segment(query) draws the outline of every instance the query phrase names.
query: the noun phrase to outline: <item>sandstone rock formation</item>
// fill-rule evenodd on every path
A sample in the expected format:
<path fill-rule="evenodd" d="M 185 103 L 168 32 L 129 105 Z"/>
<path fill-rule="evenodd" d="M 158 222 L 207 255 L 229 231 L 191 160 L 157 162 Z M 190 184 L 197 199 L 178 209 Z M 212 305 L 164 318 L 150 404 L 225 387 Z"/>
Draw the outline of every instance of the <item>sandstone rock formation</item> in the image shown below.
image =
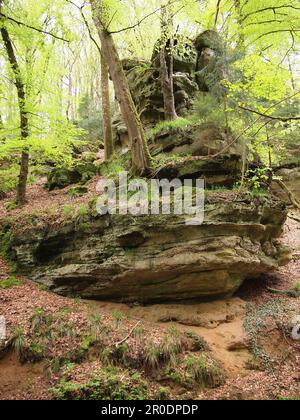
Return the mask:
<path fill-rule="evenodd" d="M 195 40 L 190 40 L 182 54 L 176 53 L 174 57 L 174 91 L 177 114 L 182 116 L 191 111 L 195 95 L 199 92 L 207 92 L 213 89 L 220 81 L 226 77 L 226 70 L 222 62 L 222 57 L 224 53 L 224 46 L 217 32 L 213 31 L 205 31 L 197 36 Z M 138 60 L 128 59 L 123 60 L 123 67 L 127 77 L 132 95 L 139 114 L 144 125 L 153 125 L 160 121 L 164 121 L 163 96 L 161 86 L 159 53 L 155 46 L 152 58 L 150 62 Z M 128 139 L 127 130 L 118 114 L 114 121 L 114 129 L 117 146 L 128 147 Z"/>
<path fill-rule="evenodd" d="M 78 294 L 84 298 L 105 299 L 127 302 L 154 302 L 193 299 L 206 299 L 219 298 L 232 295 L 249 276 L 274 270 L 288 259 L 287 251 L 282 249 L 276 240 L 280 234 L 287 214 L 281 202 L 244 198 L 237 201 L 211 198 L 207 200 L 205 212 L 205 223 L 200 226 L 186 226 L 184 216 L 143 216 L 139 217 L 125 216 L 116 216 L 90 217 L 88 227 L 72 224 L 60 228 L 42 229 L 35 228 L 21 235 L 15 235 L 12 244 L 12 252 L 20 270 L 34 280 L 46 285 L 59 294 Z"/>

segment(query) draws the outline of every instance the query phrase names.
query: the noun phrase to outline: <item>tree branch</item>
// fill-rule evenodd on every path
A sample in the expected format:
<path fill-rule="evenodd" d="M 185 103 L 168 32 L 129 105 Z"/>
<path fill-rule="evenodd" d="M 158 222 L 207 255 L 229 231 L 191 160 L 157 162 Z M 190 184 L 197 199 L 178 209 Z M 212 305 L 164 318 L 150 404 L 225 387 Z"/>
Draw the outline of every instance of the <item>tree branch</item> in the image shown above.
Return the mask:
<path fill-rule="evenodd" d="M 243 22 L 249 18 L 249 17 L 254 15 L 260 13 L 267 11 L 273 11 L 275 15 L 276 14 L 276 10 L 286 8 L 291 8 L 295 10 L 300 10 L 300 7 L 298 7 L 291 5 L 281 5 L 283 6 L 279 6 L 269 7 L 263 8 L 250 13 L 249 13 L 243 17 L 242 22 Z"/>
<path fill-rule="evenodd" d="M 222 0 L 218 0 L 217 4 L 215 17 L 214 24 L 215 28 L 217 25 L 218 19 L 220 11 L 220 7 L 221 3 Z"/>
<path fill-rule="evenodd" d="M 12 18 L 1 12 L 0 11 L 0 16 L 20 26 L 23 26 L 27 28 L 43 34 L 51 36 L 56 39 L 59 40 L 69 43 L 70 43 L 70 41 L 62 37 L 56 35 L 50 32 L 34 27 L 25 23 Z"/>
<path fill-rule="evenodd" d="M 300 120 L 300 117 L 277 117 L 265 114 L 249 108 L 243 106 L 239 106 L 239 108 L 244 110 L 269 119 L 274 120 L 278 120 L 284 122 L 286 122 L 296 120 Z"/>
<path fill-rule="evenodd" d="M 145 20 L 154 15 L 162 10 L 165 6 L 162 6 L 158 8 L 150 13 L 146 15 L 139 21 L 137 23 L 127 27 L 121 29 L 116 31 L 108 31 L 110 35 L 111 34 L 117 34 L 130 30 L 134 29 L 142 24 Z M 172 5 L 179 1 L 180 0 L 175 0 L 171 2 L 171 6 Z"/>
<path fill-rule="evenodd" d="M 92 34 L 92 32 L 88 22 L 83 11 L 84 6 L 85 8 L 85 4 L 84 4 L 81 6 L 79 6 L 72 1 L 70 0 L 68 0 L 68 2 L 78 9 L 80 12 L 84 22 L 89 34 L 89 36 L 91 40 L 95 45 L 97 49 L 101 56 L 102 56 L 101 48 L 100 46 Z"/>

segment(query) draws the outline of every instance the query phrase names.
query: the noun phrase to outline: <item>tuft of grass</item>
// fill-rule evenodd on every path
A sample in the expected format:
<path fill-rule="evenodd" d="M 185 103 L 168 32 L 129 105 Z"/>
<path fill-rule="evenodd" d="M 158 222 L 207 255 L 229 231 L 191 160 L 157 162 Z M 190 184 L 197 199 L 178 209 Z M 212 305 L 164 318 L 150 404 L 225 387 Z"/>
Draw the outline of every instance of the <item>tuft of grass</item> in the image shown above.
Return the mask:
<path fill-rule="evenodd" d="M 35 333 L 36 333 L 40 332 L 42 328 L 44 329 L 48 329 L 51 325 L 53 320 L 51 316 L 47 315 L 46 314 L 43 308 L 36 308 L 32 317 L 31 318 L 31 330 Z"/>
<path fill-rule="evenodd" d="M 18 206 L 16 202 L 14 201 L 10 201 L 12 202 L 8 202 L 5 204 L 5 208 L 7 212 L 13 211 L 14 210 L 18 208 Z"/>
<path fill-rule="evenodd" d="M 63 209 L 63 213 L 66 220 L 67 218 L 67 220 L 72 218 L 73 212 L 73 206 L 71 205 L 65 205 Z"/>
<path fill-rule="evenodd" d="M 155 137 L 165 131 L 171 131 L 173 130 L 185 128 L 194 124 L 194 122 L 188 119 L 183 118 L 179 118 L 173 121 L 163 121 L 159 123 L 153 128 L 148 131 L 147 136 L 148 139 L 153 139 L 151 138 Z"/>
<path fill-rule="evenodd" d="M 219 367 L 207 358 L 207 357 L 204 353 L 200 355 L 188 355 L 184 362 L 184 367 L 187 373 L 192 380 L 204 388 L 215 388 L 219 386 L 222 382 L 222 375 Z"/>
<path fill-rule="evenodd" d="M 164 335 L 161 341 L 157 343 L 150 342 L 146 345 L 144 358 L 144 362 L 147 368 L 153 370 L 157 370 L 160 366 L 168 364 L 172 366 L 176 364 L 178 354 L 183 350 L 183 341 L 179 333 L 175 328 L 171 328 L 168 332 L 168 334 Z"/>
<path fill-rule="evenodd" d="M 14 329 L 13 333 L 12 340 L 11 339 L 12 346 L 17 353 L 20 359 L 21 359 L 24 353 L 26 346 L 26 340 L 24 330 L 20 327 L 18 327 Z"/>
<path fill-rule="evenodd" d="M 122 321 L 123 317 L 123 316 L 122 312 L 118 311 L 119 310 L 114 310 L 112 314 L 113 318 L 113 321 L 116 329 L 118 329 Z"/>

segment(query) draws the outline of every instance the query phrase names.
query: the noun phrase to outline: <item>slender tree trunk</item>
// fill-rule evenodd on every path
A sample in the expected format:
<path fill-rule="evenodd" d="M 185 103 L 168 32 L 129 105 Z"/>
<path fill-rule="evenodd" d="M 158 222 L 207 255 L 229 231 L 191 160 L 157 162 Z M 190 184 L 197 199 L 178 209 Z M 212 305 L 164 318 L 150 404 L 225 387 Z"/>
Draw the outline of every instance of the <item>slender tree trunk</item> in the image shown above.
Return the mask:
<path fill-rule="evenodd" d="M 26 110 L 26 98 L 25 85 L 23 81 L 19 65 L 15 54 L 14 49 L 9 33 L 5 27 L 6 26 L 1 26 L 1 34 L 6 52 L 12 69 L 15 77 L 15 84 L 17 91 L 20 115 L 20 120 L 21 138 L 25 141 L 29 136 L 29 125 L 28 114 Z M 22 152 L 21 159 L 19 180 L 17 188 L 17 195 L 16 200 L 18 205 L 24 205 L 26 201 L 26 192 L 27 182 L 29 167 L 29 153 L 25 148 Z M 2 0 L 0 0 L 0 11 L 2 6 Z"/>
<path fill-rule="evenodd" d="M 109 82 L 108 67 L 103 56 L 101 58 L 101 83 L 102 101 L 103 123 L 104 148 L 105 152 L 105 160 L 109 160 L 112 156 L 114 151 L 113 139 L 112 128 L 111 116 L 110 103 Z"/>
<path fill-rule="evenodd" d="M 4 127 L 2 116 L 0 113 L 0 129 L 1 131 Z"/>
<path fill-rule="evenodd" d="M 220 12 L 221 1 L 223 0 L 219 0 L 217 1 L 216 12 L 214 22 L 214 26 L 216 29 L 217 25 Z"/>
<path fill-rule="evenodd" d="M 101 41 L 102 53 L 105 59 L 109 69 L 109 72 L 113 82 L 117 99 L 119 103 L 123 120 L 126 125 L 131 143 L 132 163 L 132 169 L 135 174 L 143 175 L 150 166 L 150 155 L 146 143 L 144 131 L 134 103 L 124 71 L 112 36 L 105 28 L 102 21 L 103 13 L 103 4 L 101 0 L 91 0 L 94 21 Z"/>
<path fill-rule="evenodd" d="M 243 16 L 241 4 L 241 0 L 234 0 L 234 5 L 237 16 L 237 22 L 239 26 L 239 35 L 238 46 L 243 49 L 245 48 L 245 38 L 244 29 Z"/>
<path fill-rule="evenodd" d="M 164 103 L 164 111 L 166 120 L 174 120 L 178 118 L 177 116 L 176 109 L 174 93 L 174 81 L 173 76 L 174 70 L 173 47 L 174 49 L 173 38 L 173 25 L 172 18 L 168 14 L 167 6 L 162 8 L 161 25 L 161 36 L 163 44 L 160 51 L 160 74 Z M 170 39 L 170 44 L 168 50 L 166 45 Z"/>

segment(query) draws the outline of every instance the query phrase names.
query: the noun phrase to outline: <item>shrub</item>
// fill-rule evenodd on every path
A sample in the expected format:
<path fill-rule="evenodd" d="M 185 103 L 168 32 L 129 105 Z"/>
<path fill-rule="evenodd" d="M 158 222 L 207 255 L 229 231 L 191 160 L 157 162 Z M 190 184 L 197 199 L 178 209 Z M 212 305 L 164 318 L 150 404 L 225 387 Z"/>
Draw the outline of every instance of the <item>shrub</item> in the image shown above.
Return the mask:
<path fill-rule="evenodd" d="M 105 369 L 103 368 L 89 381 L 82 385 L 75 384 L 63 378 L 57 386 L 49 390 L 57 400 L 135 400 L 145 400 L 149 399 L 149 390 L 146 382 L 142 380 L 140 374 L 127 371 L 121 371 L 120 369 L 113 367 L 109 367 Z"/>
<path fill-rule="evenodd" d="M 21 286 L 22 284 L 16 277 L 12 276 L 11 275 L 8 279 L 0 281 L 0 288 L 5 289 L 9 289 L 9 288 Z"/>

